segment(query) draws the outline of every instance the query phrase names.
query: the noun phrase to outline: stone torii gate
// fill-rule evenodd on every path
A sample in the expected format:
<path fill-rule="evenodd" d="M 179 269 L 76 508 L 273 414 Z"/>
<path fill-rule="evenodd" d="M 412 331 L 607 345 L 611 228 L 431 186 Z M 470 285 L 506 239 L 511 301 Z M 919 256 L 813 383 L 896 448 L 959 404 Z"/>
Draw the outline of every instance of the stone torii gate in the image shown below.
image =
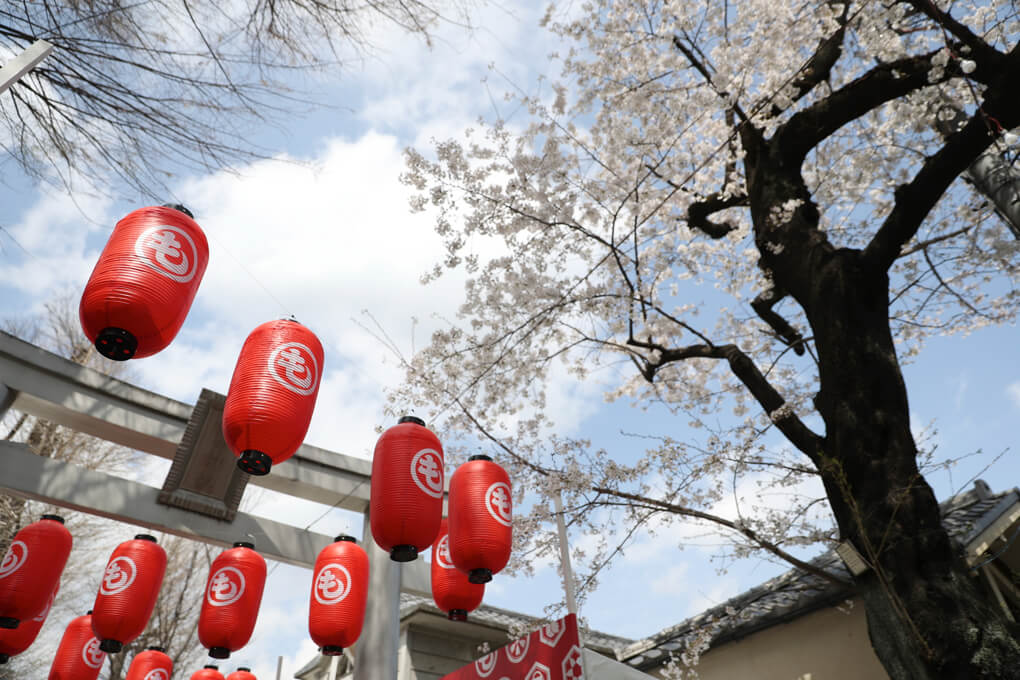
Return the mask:
<path fill-rule="evenodd" d="M 0 415 L 12 408 L 150 455 L 174 461 L 162 489 L 33 454 L 25 444 L 0 441 L 0 492 L 101 516 L 227 548 L 239 537 L 252 536 L 259 551 L 267 558 L 311 568 L 319 551 L 333 538 L 238 511 L 244 488 L 249 483 L 296 497 L 364 514 L 363 546 L 371 559 L 368 603 L 362 635 L 354 648 L 356 656 L 355 680 L 396 680 L 399 642 L 399 600 L 401 590 L 431 596 L 429 576 L 421 559 L 403 565 L 392 561 L 372 542 L 368 520 L 371 462 L 304 444 L 290 460 L 274 466 L 269 476 L 251 477 L 239 470 L 222 436 L 221 423 L 224 396 L 205 389 L 194 406 L 160 395 L 77 364 L 0 331 Z"/>

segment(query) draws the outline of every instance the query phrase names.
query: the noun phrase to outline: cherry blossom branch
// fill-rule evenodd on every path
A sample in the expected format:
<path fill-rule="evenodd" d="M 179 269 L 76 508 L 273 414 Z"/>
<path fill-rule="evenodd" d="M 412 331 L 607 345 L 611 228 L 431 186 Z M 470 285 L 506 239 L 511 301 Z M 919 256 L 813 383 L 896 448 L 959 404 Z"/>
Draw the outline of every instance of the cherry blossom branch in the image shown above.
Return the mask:
<path fill-rule="evenodd" d="M 787 293 L 774 285 L 770 288 L 762 292 L 751 302 L 751 306 L 762 320 L 773 329 L 776 333 L 798 356 L 802 356 L 805 352 L 803 336 L 784 318 L 772 308 L 785 297 Z"/>
<path fill-rule="evenodd" d="M 957 21 L 948 13 L 941 10 L 930 0 L 906 0 L 910 5 L 936 22 L 944 29 L 948 31 L 962 43 L 972 50 L 969 56 L 986 68 L 995 69 L 1004 56 L 975 34 L 966 26 Z"/>
<path fill-rule="evenodd" d="M 800 569 L 806 572 L 820 577 L 843 588 L 852 587 L 851 583 L 811 564 L 800 560 L 756 532 L 745 524 L 732 521 L 720 516 L 667 502 L 606 487 L 593 487 L 594 492 L 630 501 L 626 507 L 643 507 L 647 509 L 654 508 L 677 515 L 703 520 L 729 529 L 741 534 L 756 545 Z M 612 502 L 603 502 L 604 505 L 612 505 Z"/>
<path fill-rule="evenodd" d="M 746 195 L 740 194 L 723 197 L 720 193 L 715 193 L 702 200 L 691 204 L 687 211 L 687 222 L 690 226 L 699 230 L 714 239 L 722 238 L 738 227 L 730 221 L 720 223 L 710 220 L 709 216 L 715 213 L 729 208 L 748 205 L 748 199 Z"/>

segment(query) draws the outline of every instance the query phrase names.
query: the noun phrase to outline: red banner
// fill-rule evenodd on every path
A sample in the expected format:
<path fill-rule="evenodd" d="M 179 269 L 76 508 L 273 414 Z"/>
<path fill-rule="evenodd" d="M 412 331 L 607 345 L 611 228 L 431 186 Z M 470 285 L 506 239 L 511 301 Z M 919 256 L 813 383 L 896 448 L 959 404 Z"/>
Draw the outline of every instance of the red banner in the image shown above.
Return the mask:
<path fill-rule="evenodd" d="M 583 680 L 582 651 L 579 642 L 576 615 L 570 614 L 564 618 L 546 625 L 526 637 L 515 640 L 451 674 L 445 676 L 440 680 Z"/>

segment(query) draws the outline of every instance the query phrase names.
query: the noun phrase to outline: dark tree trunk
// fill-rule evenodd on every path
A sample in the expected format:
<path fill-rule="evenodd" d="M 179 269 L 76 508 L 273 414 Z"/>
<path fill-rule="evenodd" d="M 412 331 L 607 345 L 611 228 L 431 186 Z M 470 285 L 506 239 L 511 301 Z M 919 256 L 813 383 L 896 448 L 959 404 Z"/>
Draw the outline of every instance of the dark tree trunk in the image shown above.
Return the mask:
<path fill-rule="evenodd" d="M 893 680 L 1002 679 L 1020 677 L 1020 648 L 1015 637 L 1019 631 L 979 589 L 943 527 L 936 497 L 918 469 L 906 391 L 888 320 L 888 273 L 868 264 L 860 250 L 834 249 L 817 229 L 818 213 L 798 172 L 785 168 L 780 154 L 762 144 L 749 155 L 749 193 L 762 265 L 772 272 L 775 283 L 796 298 L 807 314 L 818 355 L 820 388 L 814 402 L 825 424 L 824 445 L 812 458 L 821 476 L 843 539 L 851 541 L 873 568 L 854 580 L 866 608 L 871 642 L 878 657 Z M 804 201 L 787 221 L 776 225 L 772 208 L 793 199 Z"/>

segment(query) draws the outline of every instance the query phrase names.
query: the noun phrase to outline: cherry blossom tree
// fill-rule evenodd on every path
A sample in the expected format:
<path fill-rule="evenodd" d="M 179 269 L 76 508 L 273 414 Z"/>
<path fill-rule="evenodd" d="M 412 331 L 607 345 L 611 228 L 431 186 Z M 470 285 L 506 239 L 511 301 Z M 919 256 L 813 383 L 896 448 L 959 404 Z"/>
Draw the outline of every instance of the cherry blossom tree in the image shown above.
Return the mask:
<path fill-rule="evenodd" d="M 1019 631 L 980 589 L 947 535 L 924 470 L 937 462 L 913 436 L 901 362 L 919 351 L 927 337 L 1012 321 L 1019 302 L 1017 241 L 983 196 L 958 178 L 986 151 L 1015 160 L 1011 129 L 1020 123 L 1020 16 L 1015 3 L 930 0 L 843 3 L 809 0 L 679 3 L 638 0 L 593 0 L 582 8 L 550 9 L 545 25 L 564 39 L 560 77 L 546 93 L 521 96 L 529 120 L 490 120 L 427 153 L 409 150 L 405 181 L 417 190 L 413 207 L 433 213 L 448 254 L 424 279 L 461 267 L 470 274 L 459 318 L 446 321 L 427 347 L 407 360 L 407 383 L 391 395 L 395 404 L 435 404 L 430 415 L 452 440 L 477 435 L 512 467 L 517 489 L 563 495 L 572 526 L 607 538 L 588 559 L 583 591 L 641 525 L 664 519 L 707 524 L 732 537 L 737 555 L 759 551 L 818 572 L 796 557 L 807 546 L 850 542 L 871 567 L 848 584 L 864 604 L 873 648 L 892 678 L 1009 678 L 1020 665 Z M 668 411 L 677 423 L 703 428 L 696 440 L 658 436 L 637 461 L 598 448 L 598 443 L 558 436 L 547 390 L 566 376 L 603 387 L 609 397 Z M 823 490 L 780 508 L 743 506 L 735 517 L 715 510 L 741 480 L 792 491 Z M 538 499 L 515 526 L 520 554 L 549 549 L 546 502 Z"/>

